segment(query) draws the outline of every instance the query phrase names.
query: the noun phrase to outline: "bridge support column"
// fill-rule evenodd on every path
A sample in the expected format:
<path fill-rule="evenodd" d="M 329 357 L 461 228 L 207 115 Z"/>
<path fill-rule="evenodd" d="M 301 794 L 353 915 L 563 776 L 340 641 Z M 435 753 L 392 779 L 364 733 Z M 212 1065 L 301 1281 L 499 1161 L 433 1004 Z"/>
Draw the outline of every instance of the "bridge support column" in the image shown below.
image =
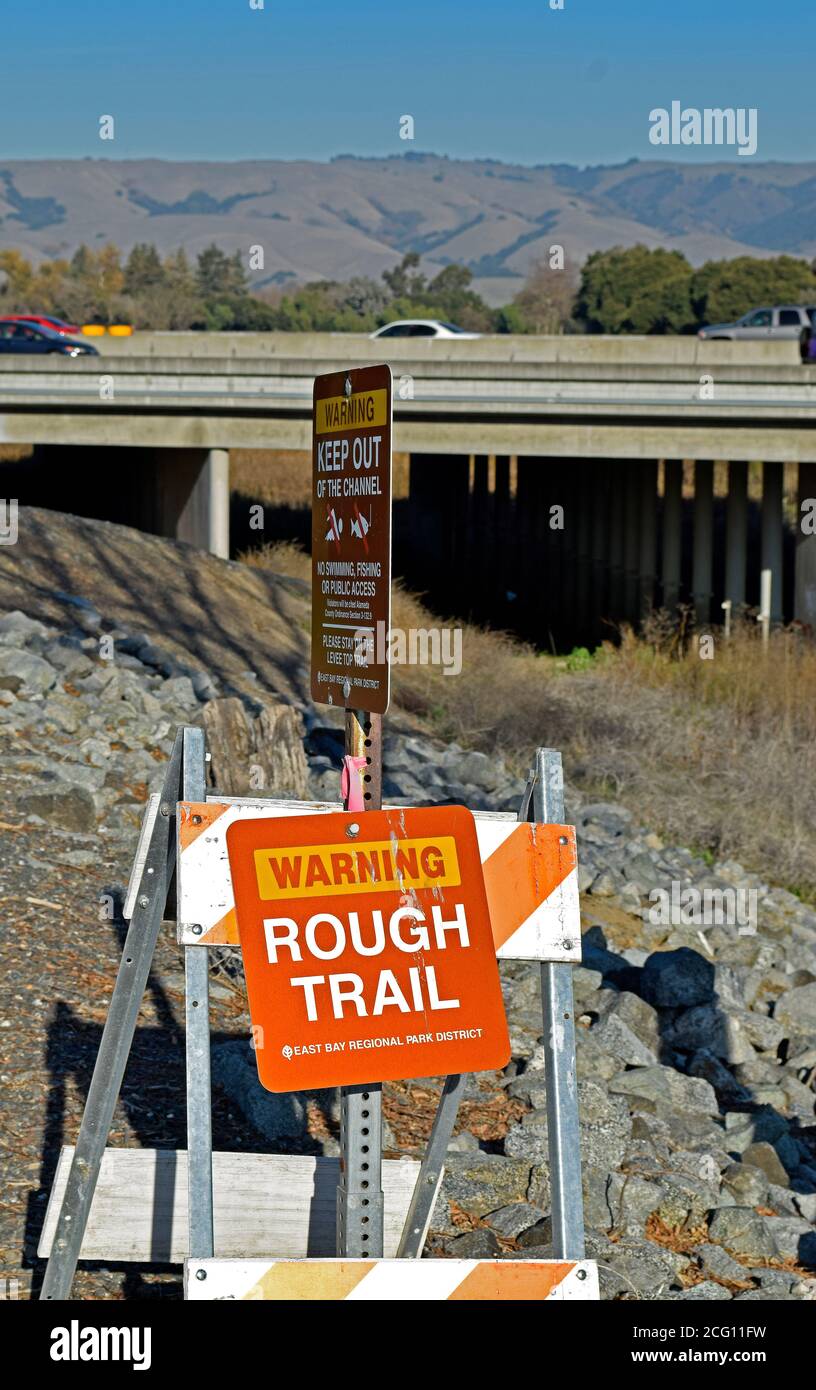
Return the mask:
<path fill-rule="evenodd" d="M 683 465 L 681 460 L 665 460 L 664 465 L 664 485 L 662 538 L 663 542 L 662 565 L 663 606 L 672 613 L 680 600 L 682 541 L 682 495 Z"/>
<path fill-rule="evenodd" d="M 468 563 L 471 580 L 471 617 L 478 621 L 484 620 L 486 606 L 489 602 L 492 579 L 492 567 L 484 564 L 488 554 L 489 456 L 476 455 L 473 462 L 473 488 L 470 497 L 470 515 L 468 529 L 469 552 Z"/>
<path fill-rule="evenodd" d="M 728 491 L 726 521 L 725 596 L 732 603 L 732 612 L 745 604 L 746 595 L 748 513 L 748 461 L 731 461 L 728 468 Z"/>
<path fill-rule="evenodd" d="M 799 478 L 796 535 L 795 570 L 795 604 L 794 615 L 797 620 L 812 627 L 816 632 L 816 534 L 812 529 L 816 521 L 816 462 L 799 463 Z"/>
<path fill-rule="evenodd" d="M 612 475 L 608 522 L 610 530 L 609 552 L 609 595 L 608 616 L 616 626 L 625 616 L 625 528 L 626 524 L 625 489 L 625 472 L 626 464 L 621 464 L 616 460 L 609 464 Z"/>
<path fill-rule="evenodd" d="M 455 611 L 458 606 L 469 601 L 471 596 L 467 583 L 467 530 L 469 499 L 469 455 L 412 454 L 410 459 L 409 488 L 411 519 L 408 552 L 410 556 L 409 575 L 422 577 L 422 586 L 434 602 L 442 603 L 446 613 Z"/>
<path fill-rule="evenodd" d="M 229 451 L 222 449 L 164 449 L 156 451 L 157 516 L 159 533 L 207 550 L 222 558 L 229 558 Z"/>
<path fill-rule="evenodd" d="M 646 618 L 654 606 L 657 554 L 657 460 L 645 460 L 639 465 L 640 513 L 638 594 L 640 620 Z"/>
<path fill-rule="evenodd" d="M 763 463 L 763 483 L 761 537 L 761 570 L 771 570 L 771 622 L 778 623 L 782 621 L 783 613 L 783 464 L 777 461 L 771 462 Z"/>
<path fill-rule="evenodd" d="M 693 599 L 697 624 L 704 625 L 710 621 L 712 592 L 713 542 L 713 462 L 698 460 L 695 466 L 694 524 L 693 537 L 693 574 L 692 583 Z"/>
<path fill-rule="evenodd" d="M 592 491 L 596 481 L 595 461 L 590 459 L 579 459 L 572 465 L 576 479 L 575 505 L 576 545 L 575 563 L 576 567 L 575 606 L 574 624 L 577 643 L 584 644 L 587 639 L 587 631 L 591 621 L 590 602 L 592 571 L 591 547 L 592 543 Z"/>
<path fill-rule="evenodd" d="M 591 641 L 598 642 L 610 634 L 605 630 L 604 619 L 609 615 L 609 600 L 610 578 L 609 564 L 610 546 L 609 523 L 610 464 L 605 460 L 595 460 L 595 470 L 591 504 L 592 508 L 591 538 L 592 552 L 592 590 Z"/>
<path fill-rule="evenodd" d="M 576 513 L 574 494 L 574 461 L 566 458 L 548 458 L 542 460 L 541 474 L 543 490 L 541 507 L 547 563 L 545 585 L 545 641 L 548 646 L 558 648 L 565 642 L 572 630 L 574 618 L 574 560 Z"/>
<path fill-rule="evenodd" d="M 640 464 L 637 459 L 623 463 L 624 473 L 624 598 L 623 617 L 630 623 L 637 623 L 639 613 L 640 522 Z"/>
<path fill-rule="evenodd" d="M 493 611 L 502 616 L 511 602 L 506 596 L 511 589 L 512 566 L 510 562 L 511 536 L 511 481 L 509 456 L 497 456 L 495 461 L 494 510 L 493 514 L 494 526 L 493 539 L 488 551 L 493 572 L 492 590 L 490 600 Z"/>
<path fill-rule="evenodd" d="M 518 457 L 517 462 L 517 482 L 514 537 L 518 582 L 513 587 L 519 595 L 519 619 L 525 637 L 537 643 L 546 641 L 546 619 L 549 591 L 547 580 L 548 566 L 551 560 L 549 517 L 545 509 L 547 495 L 545 470 L 547 461 L 533 457 Z"/>

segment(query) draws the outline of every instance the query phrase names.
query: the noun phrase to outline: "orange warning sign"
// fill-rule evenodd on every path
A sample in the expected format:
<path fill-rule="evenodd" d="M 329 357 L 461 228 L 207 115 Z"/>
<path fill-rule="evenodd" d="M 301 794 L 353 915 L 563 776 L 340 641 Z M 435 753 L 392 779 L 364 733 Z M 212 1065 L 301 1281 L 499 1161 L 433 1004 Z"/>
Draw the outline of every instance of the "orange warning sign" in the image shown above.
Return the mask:
<path fill-rule="evenodd" d="M 499 1068 L 509 1060 L 510 1048 L 474 819 L 463 806 L 234 821 L 226 836 L 260 1080 L 267 1089 L 277 1092 Z"/>

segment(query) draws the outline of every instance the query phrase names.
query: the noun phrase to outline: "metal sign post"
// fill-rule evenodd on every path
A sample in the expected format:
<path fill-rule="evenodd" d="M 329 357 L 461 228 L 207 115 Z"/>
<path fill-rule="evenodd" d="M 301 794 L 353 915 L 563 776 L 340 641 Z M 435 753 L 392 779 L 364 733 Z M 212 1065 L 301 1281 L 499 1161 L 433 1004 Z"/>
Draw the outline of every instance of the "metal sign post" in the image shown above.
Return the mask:
<path fill-rule="evenodd" d="M 314 385 L 312 437 L 312 634 L 311 687 L 313 700 L 346 706 L 343 808 L 361 812 L 381 809 L 382 755 L 381 718 L 389 703 L 389 669 L 386 646 L 390 621 L 392 384 L 390 367 L 379 365 L 317 376 Z M 337 1198 L 337 1255 L 383 1255 L 382 1137 L 382 1086 L 342 1087 L 340 1097 L 341 1178 Z M 365 701 L 366 710 L 353 707 Z"/>
<path fill-rule="evenodd" d="M 168 766 L 158 811 L 149 837 L 133 911 L 89 1089 L 40 1298 L 45 1301 L 68 1299 L 124 1074 L 173 875 L 175 856 L 175 809 L 184 776 L 183 757 L 192 750 L 185 735 L 200 735 L 198 730 L 187 730 L 178 732 Z M 200 953 L 206 964 L 208 951 Z"/>
<path fill-rule="evenodd" d="M 191 1257 L 207 1258 L 213 1255 L 212 1107 L 211 1102 L 209 1007 L 209 952 L 207 948 L 185 946 L 186 1093 L 187 1097 L 188 1187 L 189 1239 Z M 182 798 L 203 799 L 206 795 L 206 767 L 203 729 L 185 728 L 184 733 L 184 758 L 182 774 Z"/>
<path fill-rule="evenodd" d="M 340 1091 L 340 1181 L 337 1192 L 337 1256 L 383 1256 L 382 1127 L 382 1086 L 377 1084 L 364 1087 L 343 1087 Z M 344 809 L 380 810 L 382 803 L 382 716 L 347 709 L 345 727 Z"/>
<path fill-rule="evenodd" d="M 467 1074 L 446 1076 L 427 1147 L 423 1158 L 397 1253 L 400 1258 L 420 1258 L 427 1234 L 442 1177 L 446 1154 L 453 1132 L 460 1103 L 466 1090 Z"/>
<path fill-rule="evenodd" d="M 581 1260 L 585 1254 L 573 995 L 571 966 L 543 960 L 540 967 L 544 1034 L 545 1070 L 552 1211 L 553 1244 L 556 1257 Z M 564 794 L 561 752 L 547 748 L 537 750 L 535 765 L 531 773 L 530 819 L 538 823 L 564 821 Z"/>

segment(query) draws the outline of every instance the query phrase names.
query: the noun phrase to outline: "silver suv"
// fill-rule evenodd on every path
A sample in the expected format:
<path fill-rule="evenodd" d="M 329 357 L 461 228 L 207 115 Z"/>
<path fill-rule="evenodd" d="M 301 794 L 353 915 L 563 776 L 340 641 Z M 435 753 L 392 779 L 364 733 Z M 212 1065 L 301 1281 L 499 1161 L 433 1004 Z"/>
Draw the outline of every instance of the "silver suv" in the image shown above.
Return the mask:
<path fill-rule="evenodd" d="M 700 329 L 698 336 L 703 339 L 736 340 L 793 339 L 802 342 L 808 339 L 816 322 L 816 306 L 784 305 L 750 311 L 735 322 L 711 325 Z"/>

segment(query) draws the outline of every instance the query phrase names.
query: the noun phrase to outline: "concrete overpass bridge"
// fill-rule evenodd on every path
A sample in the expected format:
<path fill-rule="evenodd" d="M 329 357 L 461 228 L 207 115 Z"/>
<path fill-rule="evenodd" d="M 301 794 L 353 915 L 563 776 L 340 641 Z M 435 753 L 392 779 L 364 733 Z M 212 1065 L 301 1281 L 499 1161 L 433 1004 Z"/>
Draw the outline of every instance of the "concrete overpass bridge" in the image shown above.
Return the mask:
<path fill-rule="evenodd" d="M 313 375 L 387 357 L 395 373 L 394 448 L 410 454 L 410 505 L 418 555 L 438 603 L 457 599 L 463 564 L 474 560 L 465 537 L 476 526 L 483 537 L 479 553 L 507 594 L 545 587 L 543 607 L 551 613 L 569 603 L 588 633 L 599 616 L 635 620 L 654 603 L 692 599 L 700 622 L 718 618 L 715 600 L 755 601 L 759 568 L 771 570 L 774 619 L 795 616 L 816 627 L 816 539 L 796 530 L 793 575 L 786 572 L 782 469 L 796 465 L 800 500 L 816 496 L 816 368 L 800 365 L 797 343 L 716 344 L 692 338 L 499 338 L 373 342 L 355 334 L 154 334 L 113 341 L 99 358 L 77 360 L 0 357 L 0 443 L 80 447 L 109 458 L 109 449 L 126 450 L 112 486 L 129 479 L 132 523 L 229 553 L 229 449 L 308 449 Z M 747 462 L 761 461 L 763 476 L 758 543 L 752 545 Z M 728 462 L 728 496 L 715 504 L 713 461 Z M 682 460 L 694 461 L 694 498 L 683 504 Z M 564 506 L 564 532 L 550 529 L 551 506 Z"/>

